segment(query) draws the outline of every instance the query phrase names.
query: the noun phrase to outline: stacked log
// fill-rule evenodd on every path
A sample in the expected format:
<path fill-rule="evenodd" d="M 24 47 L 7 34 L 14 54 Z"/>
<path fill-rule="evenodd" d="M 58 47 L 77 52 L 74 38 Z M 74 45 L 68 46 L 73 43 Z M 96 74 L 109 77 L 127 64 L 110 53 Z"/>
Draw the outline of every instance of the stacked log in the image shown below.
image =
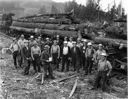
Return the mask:
<path fill-rule="evenodd" d="M 128 48 L 127 47 L 127 40 L 117 39 L 107 38 L 95 37 L 94 40 L 96 43 L 101 43 L 106 44 L 107 43 L 111 45 L 120 45 L 122 43 L 124 47 Z"/>
<path fill-rule="evenodd" d="M 76 29 L 76 25 L 74 24 L 70 25 L 62 24 L 63 25 L 59 24 L 50 24 L 42 23 L 38 23 L 28 22 L 30 23 L 26 22 L 20 22 L 14 21 L 12 25 L 13 26 L 21 27 L 28 28 L 34 28 L 32 29 L 36 28 L 43 29 L 58 30 L 65 30 L 74 31 Z"/>
<path fill-rule="evenodd" d="M 71 37 L 77 37 L 77 32 L 75 31 L 70 31 L 60 30 L 56 30 L 42 29 L 38 29 L 39 33 L 43 35 L 43 34 L 52 36 L 55 35 L 60 35 L 64 37 L 64 36 Z M 32 33 L 35 32 L 35 27 L 34 29 L 30 28 L 26 28 L 20 27 L 12 26 L 10 27 L 12 30 L 16 30 L 26 32 Z"/>
<path fill-rule="evenodd" d="M 36 23 L 45 23 L 58 24 L 71 24 L 73 22 L 69 19 L 65 18 L 54 19 L 56 18 L 32 18 L 28 19 L 18 19 L 14 21 L 22 22 L 26 22 L 31 23 L 31 22 Z"/>

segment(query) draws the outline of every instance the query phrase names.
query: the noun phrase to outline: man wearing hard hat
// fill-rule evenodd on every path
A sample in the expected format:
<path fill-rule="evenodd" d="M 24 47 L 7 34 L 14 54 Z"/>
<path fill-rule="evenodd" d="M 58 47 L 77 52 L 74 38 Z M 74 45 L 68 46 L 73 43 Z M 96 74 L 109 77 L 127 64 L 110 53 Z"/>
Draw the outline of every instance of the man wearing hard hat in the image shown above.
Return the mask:
<path fill-rule="evenodd" d="M 102 84 L 101 85 L 102 91 L 105 91 L 106 85 L 106 83 L 108 79 L 107 79 L 110 74 L 110 73 L 112 69 L 111 63 L 107 60 L 107 54 L 103 52 L 102 54 L 101 52 L 101 58 L 98 63 L 98 67 L 97 72 L 98 72 L 96 76 L 96 79 L 94 84 L 94 88 L 92 89 L 97 89 L 98 88 L 101 81 L 102 79 Z"/>
<path fill-rule="evenodd" d="M 99 61 L 101 57 L 101 53 L 105 53 L 107 52 L 103 49 L 103 45 L 101 44 L 99 44 L 98 47 L 99 47 L 97 51 L 96 50 L 95 59 L 96 63 L 98 63 L 98 61 Z"/>
<path fill-rule="evenodd" d="M 86 45 L 88 45 L 88 48 L 86 50 L 86 54 L 85 54 L 87 61 L 86 70 L 85 74 L 88 75 L 86 74 L 91 73 L 93 64 L 93 60 L 95 52 L 94 48 L 92 47 L 92 43 L 90 42 Z"/>
<path fill-rule="evenodd" d="M 21 59 L 19 64 L 20 66 L 21 68 L 21 66 L 24 62 L 23 49 L 25 45 L 25 43 L 24 45 L 25 40 L 23 33 L 18 41 L 18 43 L 20 50 Z"/>

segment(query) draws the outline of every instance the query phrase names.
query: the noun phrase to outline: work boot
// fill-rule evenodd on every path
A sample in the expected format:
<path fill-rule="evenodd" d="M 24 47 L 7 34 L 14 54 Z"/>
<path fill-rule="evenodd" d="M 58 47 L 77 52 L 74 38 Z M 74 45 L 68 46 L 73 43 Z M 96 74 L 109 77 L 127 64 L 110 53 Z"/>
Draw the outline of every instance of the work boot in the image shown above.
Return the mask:
<path fill-rule="evenodd" d="M 55 79 L 55 77 L 51 75 L 49 75 L 50 80 L 51 79 Z"/>

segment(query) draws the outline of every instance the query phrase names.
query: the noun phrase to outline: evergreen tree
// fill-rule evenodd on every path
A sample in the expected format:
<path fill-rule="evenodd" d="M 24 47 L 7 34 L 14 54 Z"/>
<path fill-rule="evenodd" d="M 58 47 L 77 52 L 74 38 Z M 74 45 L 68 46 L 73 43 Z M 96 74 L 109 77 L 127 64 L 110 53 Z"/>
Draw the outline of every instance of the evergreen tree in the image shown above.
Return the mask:
<path fill-rule="evenodd" d="M 41 7 L 39 10 L 39 14 L 46 14 L 46 10 L 45 6 Z"/>
<path fill-rule="evenodd" d="M 57 8 L 53 5 L 52 5 L 51 9 L 51 13 L 56 14 L 60 13 L 59 12 Z"/>

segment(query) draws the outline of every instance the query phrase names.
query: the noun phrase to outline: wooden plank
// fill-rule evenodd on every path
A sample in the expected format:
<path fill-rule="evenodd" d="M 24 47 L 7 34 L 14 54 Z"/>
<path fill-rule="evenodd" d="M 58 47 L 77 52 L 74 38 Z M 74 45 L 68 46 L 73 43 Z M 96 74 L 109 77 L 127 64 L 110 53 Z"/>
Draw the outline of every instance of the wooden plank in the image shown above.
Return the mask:
<path fill-rule="evenodd" d="M 77 87 L 77 85 L 78 77 L 75 81 L 75 83 L 73 87 L 71 92 L 70 93 L 69 97 L 70 99 L 73 95 Z"/>

